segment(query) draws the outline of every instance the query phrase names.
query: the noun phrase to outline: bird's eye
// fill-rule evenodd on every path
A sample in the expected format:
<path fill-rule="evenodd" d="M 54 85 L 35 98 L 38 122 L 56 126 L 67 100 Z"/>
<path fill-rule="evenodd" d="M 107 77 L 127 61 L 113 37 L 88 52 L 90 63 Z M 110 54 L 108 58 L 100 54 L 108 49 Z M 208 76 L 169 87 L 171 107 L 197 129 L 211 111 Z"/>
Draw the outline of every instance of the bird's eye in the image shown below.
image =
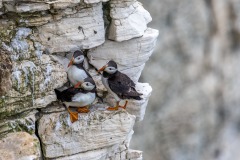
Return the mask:
<path fill-rule="evenodd" d="M 90 84 L 86 83 L 87 86 L 90 86 L 88 85 Z"/>
<path fill-rule="evenodd" d="M 109 68 L 109 70 L 112 70 L 112 68 Z"/>

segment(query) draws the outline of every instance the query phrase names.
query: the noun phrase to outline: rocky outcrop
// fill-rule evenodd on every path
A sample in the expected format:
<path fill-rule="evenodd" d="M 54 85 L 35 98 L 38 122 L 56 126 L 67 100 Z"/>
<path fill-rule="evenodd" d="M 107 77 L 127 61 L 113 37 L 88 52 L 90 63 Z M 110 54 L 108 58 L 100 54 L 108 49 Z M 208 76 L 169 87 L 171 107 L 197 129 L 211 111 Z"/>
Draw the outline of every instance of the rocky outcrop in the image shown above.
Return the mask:
<path fill-rule="evenodd" d="M 152 19 L 149 13 L 142 6 L 138 1 L 134 0 L 126 0 L 122 1 L 116 0 L 111 0 L 110 3 L 111 8 L 110 13 L 111 18 L 112 18 L 109 30 L 109 34 L 108 38 L 117 41 L 122 41 L 131 39 L 137 37 L 141 37 L 144 33 L 147 28 L 147 25 Z"/>
<path fill-rule="evenodd" d="M 133 133 L 132 129 L 135 121 L 135 116 L 130 115 L 127 113 L 122 111 L 114 112 L 98 111 L 94 111 L 89 114 L 80 115 L 79 120 L 75 123 L 71 124 L 68 114 L 66 112 L 62 112 L 45 115 L 40 119 L 39 124 L 38 130 L 39 134 L 43 147 L 43 153 L 46 158 L 54 158 L 66 156 L 93 150 L 102 150 L 103 147 L 109 151 L 104 153 L 107 155 L 113 146 L 117 147 L 118 145 L 127 143 L 128 139 Z M 100 158 L 96 154 L 95 159 Z"/>
<path fill-rule="evenodd" d="M 91 48 L 88 54 L 89 62 L 91 64 L 96 68 L 100 68 L 108 62 L 109 60 L 114 59 L 118 65 L 119 70 L 128 75 L 130 76 L 133 81 L 137 82 L 139 78 L 144 67 L 146 61 L 148 60 L 152 53 L 156 42 L 156 39 L 158 35 L 158 31 L 154 29 L 148 28 L 144 33 L 142 37 L 122 42 L 121 43 L 113 41 L 108 40 L 102 45 L 92 49 Z"/>
<path fill-rule="evenodd" d="M 133 132 L 135 120 L 139 121 L 143 119 L 147 104 L 152 91 L 151 85 L 144 83 L 138 83 L 139 78 L 146 62 L 152 54 L 159 31 L 147 27 L 147 23 L 152 20 L 149 14 L 137 1 L 95 0 L 59 0 L 53 1 L 49 0 L 35 1 L 30 0 L 16 1 L 0 0 L 0 76 L 0 137 L 4 147 L 6 139 L 12 141 L 19 136 L 19 144 L 10 147 L 17 148 L 15 153 L 13 149 L 9 154 L 2 154 L 2 159 L 8 159 L 9 155 L 13 159 L 41 159 L 40 151 L 45 159 L 56 159 L 60 160 L 67 159 L 142 159 L 142 152 L 130 149 L 129 145 Z M 69 116 L 62 104 L 56 101 L 54 89 L 64 86 L 67 81 L 67 65 L 73 52 L 80 49 L 86 53 L 85 66 L 96 82 L 99 99 L 97 99 L 91 107 L 91 112 L 87 114 L 79 114 L 79 120 L 71 125 Z M 142 101 L 130 100 L 126 110 L 121 110 L 114 112 L 106 111 L 107 106 L 115 105 L 115 100 L 106 91 L 101 81 L 101 75 L 94 71 L 111 59 L 115 59 L 119 66 L 119 70 L 125 73 L 137 83 L 137 89 L 142 94 Z M 27 149 L 19 147 L 25 142 L 29 144 L 24 144 Z M 9 151 L 1 148 L 0 148 L 0 153 Z M 116 26 L 117 20 L 123 24 Z M 32 148 L 27 151 L 28 146 Z"/>

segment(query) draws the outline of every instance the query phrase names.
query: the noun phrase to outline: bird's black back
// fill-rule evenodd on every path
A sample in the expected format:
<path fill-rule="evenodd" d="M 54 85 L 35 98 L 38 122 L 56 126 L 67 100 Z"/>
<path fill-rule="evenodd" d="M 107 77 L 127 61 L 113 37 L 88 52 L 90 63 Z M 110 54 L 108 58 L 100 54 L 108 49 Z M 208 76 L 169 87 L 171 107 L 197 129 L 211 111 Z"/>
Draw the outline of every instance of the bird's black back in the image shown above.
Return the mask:
<path fill-rule="evenodd" d="M 76 94 L 82 92 L 82 91 L 81 89 L 77 89 L 73 87 L 71 87 L 63 91 L 62 92 L 56 89 L 55 90 L 56 95 L 58 100 L 62 101 L 63 102 L 70 102 L 72 101 L 72 97 Z"/>
<path fill-rule="evenodd" d="M 126 75 L 118 71 L 114 74 L 109 76 L 108 81 L 109 86 L 111 90 L 115 93 L 122 99 L 132 99 L 141 100 L 141 97 L 139 97 L 143 94 L 137 92 L 135 88 L 135 83 Z"/>

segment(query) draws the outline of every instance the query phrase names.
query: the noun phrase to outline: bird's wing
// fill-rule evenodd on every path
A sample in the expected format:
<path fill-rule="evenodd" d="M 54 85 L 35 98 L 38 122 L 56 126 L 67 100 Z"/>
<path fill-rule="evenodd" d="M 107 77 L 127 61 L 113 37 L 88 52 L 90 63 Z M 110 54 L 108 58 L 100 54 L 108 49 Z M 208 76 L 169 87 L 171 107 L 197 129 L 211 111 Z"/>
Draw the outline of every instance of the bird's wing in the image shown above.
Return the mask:
<path fill-rule="evenodd" d="M 113 78 L 109 78 L 108 81 L 109 86 L 111 90 L 119 96 L 121 97 L 126 94 L 128 94 L 132 91 L 132 87 L 134 90 L 135 85 L 133 81 L 126 75 L 120 72 L 118 72 Z"/>
<path fill-rule="evenodd" d="M 73 96 L 80 92 L 79 89 L 75 89 L 74 87 L 71 87 L 67 89 L 62 92 L 62 100 L 67 102 L 71 102 L 72 101 L 72 97 L 75 97 Z"/>

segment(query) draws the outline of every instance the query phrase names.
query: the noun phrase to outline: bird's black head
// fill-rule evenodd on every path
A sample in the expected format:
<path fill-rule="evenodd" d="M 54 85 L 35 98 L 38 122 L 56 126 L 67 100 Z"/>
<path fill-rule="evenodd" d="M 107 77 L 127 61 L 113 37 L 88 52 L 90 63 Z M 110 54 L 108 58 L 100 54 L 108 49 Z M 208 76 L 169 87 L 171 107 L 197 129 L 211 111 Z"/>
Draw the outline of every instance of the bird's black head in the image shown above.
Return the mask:
<path fill-rule="evenodd" d="M 74 84 L 74 88 L 82 89 L 86 91 L 94 91 L 96 89 L 96 85 L 94 81 L 91 77 L 87 77 L 89 78 L 85 78 L 83 82 L 78 82 L 75 86 Z"/>
<path fill-rule="evenodd" d="M 111 60 L 107 63 L 108 68 L 109 67 L 112 67 L 116 69 L 117 69 L 117 65 L 115 61 Z"/>
<path fill-rule="evenodd" d="M 78 50 L 76 51 L 75 51 L 72 57 L 72 58 L 69 63 L 68 66 L 69 68 L 72 64 L 73 65 L 83 64 L 84 60 L 84 53 L 82 51 Z"/>
<path fill-rule="evenodd" d="M 109 62 L 100 69 L 99 68 L 98 72 L 104 71 L 103 72 L 104 77 L 109 77 L 109 75 L 113 75 L 114 74 L 118 71 L 116 62 L 112 60 L 109 61 Z"/>
<path fill-rule="evenodd" d="M 94 80 L 92 79 L 94 78 L 88 77 L 84 79 L 84 82 L 88 82 L 94 85 L 96 85 Z"/>
<path fill-rule="evenodd" d="M 81 88 L 87 91 L 91 91 L 95 89 L 96 87 L 96 85 L 94 81 L 91 77 L 87 77 L 89 78 L 85 78 L 83 83 L 81 84 Z"/>
<path fill-rule="evenodd" d="M 74 52 L 73 57 L 74 58 L 75 58 L 82 55 L 84 56 L 84 53 L 80 50 L 78 50 Z"/>

